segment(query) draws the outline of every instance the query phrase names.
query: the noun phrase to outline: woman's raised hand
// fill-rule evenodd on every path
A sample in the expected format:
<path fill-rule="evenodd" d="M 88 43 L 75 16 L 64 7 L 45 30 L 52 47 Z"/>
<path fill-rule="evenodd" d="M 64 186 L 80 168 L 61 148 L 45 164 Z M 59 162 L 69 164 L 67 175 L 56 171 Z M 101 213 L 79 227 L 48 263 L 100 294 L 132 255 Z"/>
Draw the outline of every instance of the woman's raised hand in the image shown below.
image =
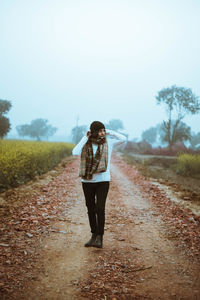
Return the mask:
<path fill-rule="evenodd" d="M 87 136 L 88 138 L 91 134 L 91 131 L 87 131 L 86 137 Z"/>

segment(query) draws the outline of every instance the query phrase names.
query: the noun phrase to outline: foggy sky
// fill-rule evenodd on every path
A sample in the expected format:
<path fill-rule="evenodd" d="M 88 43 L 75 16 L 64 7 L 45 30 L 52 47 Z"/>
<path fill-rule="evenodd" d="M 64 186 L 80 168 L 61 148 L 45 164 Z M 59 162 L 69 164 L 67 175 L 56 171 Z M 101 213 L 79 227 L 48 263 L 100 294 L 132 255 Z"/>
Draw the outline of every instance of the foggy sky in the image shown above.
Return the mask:
<path fill-rule="evenodd" d="M 16 133 L 15 127 L 20 124 L 30 123 L 32 119 L 41 118 L 48 119 L 50 123 L 58 128 L 57 135 L 68 135 L 76 123 L 77 116 L 79 115 L 78 125 L 88 125 L 96 119 L 106 123 L 111 119 L 121 119 L 130 138 L 139 137 L 142 131 L 161 122 L 167 118 L 164 107 L 156 105 L 155 97 L 162 88 L 174 85 L 190 88 L 196 95 L 200 96 L 200 41 L 199 37 L 200 19 L 200 0 L 194 0 L 94 0 L 36 0 L 32 1 L 24 0 L 0 0 L 0 7 L 0 99 L 11 100 L 13 106 L 8 115 L 12 125 L 11 135 Z M 183 119 L 195 132 L 200 131 L 200 114 Z"/>

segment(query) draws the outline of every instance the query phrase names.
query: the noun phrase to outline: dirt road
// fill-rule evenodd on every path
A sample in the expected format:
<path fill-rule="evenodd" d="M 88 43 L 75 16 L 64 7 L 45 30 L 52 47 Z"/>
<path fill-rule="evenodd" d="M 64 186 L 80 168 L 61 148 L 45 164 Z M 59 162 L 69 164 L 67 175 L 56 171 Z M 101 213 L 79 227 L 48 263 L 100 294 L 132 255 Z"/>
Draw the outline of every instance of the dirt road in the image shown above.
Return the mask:
<path fill-rule="evenodd" d="M 172 237 L 170 229 L 161 214 L 160 208 L 152 201 L 152 197 L 137 184 L 137 172 L 134 178 L 131 173 L 127 172 L 119 158 L 115 157 L 112 161 L 111 170 L 111 183 L 106 206 L 106 225 L 104 239 L 104 244 L 102 249 L 83 247 L 84 243 L 90 238 L 90 233 L 80 178 L 77 177 L 78 159 L 75 159 L 63 169 L 61 173 L 51 181 L 44 183 L 43 191 L 47 194 L 51 190 L 50 198 L 59 197 L 60 212 L 55 220 L 50 220 L 49 234 L 42 236 L 38 245 L 39 253 L 33 269 L 29 270 L 29 281 L 24 274 L 24 283 L 20 290 L 16 291 L 10 295 L 4 295 L 2 299 L 68 300 L 95 299 L 119 300 L 124 299 L 181 299 L 196 300 L 200 299 L 200 266 L 197 256 L 191 256 L 187 246 L 178 236 Z"/>

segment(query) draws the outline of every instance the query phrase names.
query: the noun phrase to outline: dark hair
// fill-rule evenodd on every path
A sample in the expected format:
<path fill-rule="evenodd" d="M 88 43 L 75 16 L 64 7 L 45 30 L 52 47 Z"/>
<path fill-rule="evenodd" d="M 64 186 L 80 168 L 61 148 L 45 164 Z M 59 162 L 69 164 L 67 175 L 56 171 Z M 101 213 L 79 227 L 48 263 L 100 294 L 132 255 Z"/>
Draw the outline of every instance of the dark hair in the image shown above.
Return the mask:
<path fill-rule="evenodd" d="M 98 134 L 99 130 L 103 128 L 105 129 L 105 127 L 103 123 L 99 121 L 95 121 L 93 122 L 92 122 L 90 126 L 91 134 L 97 136 L 98 136 Z"/>

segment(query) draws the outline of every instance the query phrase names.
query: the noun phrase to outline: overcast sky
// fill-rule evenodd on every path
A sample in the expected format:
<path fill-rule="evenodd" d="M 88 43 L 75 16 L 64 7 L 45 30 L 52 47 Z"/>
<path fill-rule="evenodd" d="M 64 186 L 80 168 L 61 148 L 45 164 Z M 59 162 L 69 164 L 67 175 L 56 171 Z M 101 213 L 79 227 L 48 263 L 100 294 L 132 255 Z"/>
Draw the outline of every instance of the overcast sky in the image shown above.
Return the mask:
<path fill-rule="evenodd" d="M 12 134 L 16 134 L 15 127 L 20 124 L 30 123 L 32 119 L 41 118 L 48 119 L 50 123 L 58 128 L 57 135 L 68 135 L 76 123 L 77 116 L 79 116 L 79 125 L 88 125 L 96 119 L 106 123 L 111 119 L 121 119 L 130 138 L 139 137 L 142 131 L 161 122 L 166 118 L 164 107 L 156 105 L 155 97 L 162 88 L 174 85 L 190 88 L 196 95 L 200 96 L 200 40 L 199 36 L 200 22 L 200 0 L 55 0 L 0 0 L 0 99 L 6 99 L 12 101 L 12 108 L 8 115 L 12 125 Z M 200 131 L 200 115 L 188 117 L 184 119 L 194 132 Z"/>

